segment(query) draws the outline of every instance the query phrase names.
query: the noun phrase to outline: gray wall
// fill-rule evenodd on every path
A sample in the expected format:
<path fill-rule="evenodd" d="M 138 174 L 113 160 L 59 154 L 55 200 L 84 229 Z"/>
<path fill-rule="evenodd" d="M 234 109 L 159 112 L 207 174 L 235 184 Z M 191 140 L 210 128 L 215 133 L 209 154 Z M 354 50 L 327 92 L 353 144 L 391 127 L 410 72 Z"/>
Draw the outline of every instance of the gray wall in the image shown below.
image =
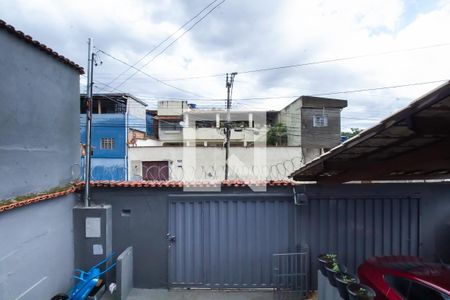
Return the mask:
<path fill-rule="evenodd" d="M 79 72 L 57 60 L 43 51 L 38 49 L 4 30 L 0 30 L 0 118 L 1 122 L 0 131 L 0 174 L 4 174 L 0 188 L 0 200 L 20 195 L 42 191 L 66 183 L 72 179 L 72 170 L 78 171 L 75 165 L 79 163 Z"/>
<path fill-rule="evenodd" d="M 156 288 L 167 287 L 168 273 L 167 275 L 168 264 L 167 241 L 168 223 L 167 200 L 168 194 L 180 192 L 175 189 L 144 189 L 122 188 L 106 188 L 102 189 L 94 188 L 92 195 L 92 199 L 95 204 L 112 204 L 112 217 L 113 223 L 112 228 L 113 252 L 117 254 L 122 252 L 131 245 L 133 249 L 134 286 L 140 288 Z"/>
<path fill-rule="evenodd" d="M 431 260 L 438 260 L 438 254 L 445 262 L 450 262 L 450 252 L 448 248 L 450 244 L 450 201 L 450 184 L 379 184 L 357 185 L 347 184 L 335 186 L 322 186 L 314 185 L 296 186 L 296 192 L 308 194 L 308 204 L 304 206 L 294 206 L 293 199 L 283 198 L 291 204 L 289 224 L 295 224 L 285 233 L 291 242 L 293 250 L 306 244 L 310 247 L 312 287 L 315 287 L 316 255 L 325 252 L 336 252 L 350 271 L 355 272 L 358 265 L 365 259 L 374 255 L 409 254 L 418 255 Z M 166 235 L 168 231 L 168 207 L 171 197 L 182 192 L 181 188 L 95 188 L 93 194 L 93 202 L 113 204 L 113 251 L 118 254 L 129 246 L 134 247 L 134 272 L 135 286 L 149 288 L 168 286 L 168 243 Z M 259 195 L 246 188 L 236 187 L 221 189 L 230 200 L 254 199 Z M 293 194 L 292 187 L 269 187 L 266 195 L 272 193 Z M 198 195 L 192 193 L 192 197 L 184 196 L 188 202 L 198 199 Z M 211 194 L 212 202 L 217 197 Z"/>
<path fill-rule="evenodd" d="M 68 291 L 72 286 L 72 276 L 74 269 L 74 263 L 72 209 L 78 195 L 70 194 L 65 196 L 44 201 L 8 211 L 0 214 L 0 235 L 1 239 L 0 256 L 0 299 L 8 300 L 13 299 L 29 300 L 42 299 L 49 299 L 55 294 Z"/>
<path fill-rule="evenodd" d="M 307 148 L 332 148 L 339 145 L 341 132 L 341 109 L 335 108 L 329 108 L 327 107 L 323 109 L 305 108 L 301 108 L 301 129 L 302 127 L 300 146 Z M 313 127 L 313 119 L 314 115 L 322 115 L 323 113 L 327 115 L 328 119 L 328 126 L 324 127 Z"/>

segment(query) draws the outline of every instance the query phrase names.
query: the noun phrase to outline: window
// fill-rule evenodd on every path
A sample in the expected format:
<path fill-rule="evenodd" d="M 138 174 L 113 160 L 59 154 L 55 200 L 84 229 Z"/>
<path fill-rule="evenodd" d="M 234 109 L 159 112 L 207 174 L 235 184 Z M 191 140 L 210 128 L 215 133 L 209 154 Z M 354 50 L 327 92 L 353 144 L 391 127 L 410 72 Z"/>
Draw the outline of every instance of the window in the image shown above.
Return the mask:
<path fill-rule="evenodd" d="M 100 148 L 106 150 L 111 150 L 115 148 L 115 143 L 114 138 L 101 138 L 101 144 Z"/>
<path fill-rule="evenodd" d="M 444 295 L 437 291 L 431 288 L 421 284 L 408 280 L 404 278 L 393 276 L 385 276 L 385 279 L 388 284 L 395 289 L 397 293 L 401 295 L 404 299 L 411 300 L 425 300 L 423 299 L 432 300 L 448 300 L 449 298 L 448 296 Z"/>
<path fill-rule="evenodd" d="M 164 130 L 165 131 L 181 131 L 182 127 L 179 123 L 179 121 L 174 121 L 176 122 L 170 121 L 165 121 L 161 120 L 159 124 L 160 124 L 160 129 Z"/>
<path fill-rule="evenodd" d="M 313 127 L 327 127 L 328 125 L 328 115 L 326 114 L 322 114 L 318 115 L 314 115 L 313 118 Z"/>
<path fill-rule="evenodd" d="M 441 300 L 448 299 L 450 298 L 446 297 L 437 291 L 435 290 L 418 283 L 412 282 L 411 285 L 408 300 L 420 300 L 424 299 L 431 300 Z"/>
<path fill-rule="evenodd" d="M 395 289 L 395 291 L 405 299 L 407 298 L 409 291 L 410 285 L 410 281 L 404 278 L 393 276 L 385 276 L 386 281 L 391 287 Z"/>

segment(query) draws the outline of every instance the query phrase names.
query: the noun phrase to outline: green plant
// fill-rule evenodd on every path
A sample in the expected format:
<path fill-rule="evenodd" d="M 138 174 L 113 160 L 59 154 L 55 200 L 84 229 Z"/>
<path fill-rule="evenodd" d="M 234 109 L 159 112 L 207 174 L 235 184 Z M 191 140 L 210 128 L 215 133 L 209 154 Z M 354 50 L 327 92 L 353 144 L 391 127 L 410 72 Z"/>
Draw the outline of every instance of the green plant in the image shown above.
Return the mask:
<path fill-rule="evenodd" d="M 31 193 L 23 195 L 17 196 L 13 198 L 2 200 L 0 200 L 0 206 L 6 205 L 26 200 L 40 196 L 59 192 L 64 191 L 73 186 L 73 182 L 67 184 L 54 187 L 39 193 Z"/>
<path fill-rule="evenodd" d="M 339 273 L 337 276 L 338 279 L 343 282 L 347 284 L 350 283 L 357 283 L 357 279 L 353 276 L 346 273 Z"/>
<path fill-rule="evenodd" d="M 351 137 L 358 135 L 361 131 L 362 133 L 363 129 L 357 128 L 350 128 L 350 131 L 341 132 L 341 136 L 343 136 L 347 138 L 348 139 L 353 138 Z"/>
<path fill-rule="evenodd" d="M 287 143 L 287 128 L 285 124 L 281 123 L 278 123 L 271 127 L 267 133 L 267 144 L 270 145 L 279 146 L 286 145 Z"/>

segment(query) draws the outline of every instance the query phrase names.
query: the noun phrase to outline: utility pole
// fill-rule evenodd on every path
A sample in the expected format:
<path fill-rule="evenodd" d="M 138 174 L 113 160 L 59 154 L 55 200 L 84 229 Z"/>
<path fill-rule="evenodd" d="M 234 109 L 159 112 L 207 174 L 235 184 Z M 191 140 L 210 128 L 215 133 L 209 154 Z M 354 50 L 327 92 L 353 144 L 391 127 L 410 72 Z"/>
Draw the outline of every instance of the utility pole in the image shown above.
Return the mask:
<path fill-rule="evenodd" d="M 84 199 L 84 203 L 85 207 L 90 207 L 90 188 L 91 166 L 91 142 L 92 120 L 92 107 L 93 73 L 94 56 L 93 49 L 93 39 L 89 37 L 88 44 L 88 70 L 87 75 L 86 110 L 86 146 L 85 169 L 85 180 Z"/>
<path fill-rule="evenodd" d="M 228 178 L 229 167 L 228 163 L 230 146 L 231 126 L 231 114 L 230 116 L 231 102 L 232 91 L 234 80 L 234 78 L 237 74 L 237 72 L 234 72 L 229 75 L 227 72 L 226 77 L 227 99 L 226 107 L 227 109 L 227 120 L 225 126 L 225 136 L 226 140 L 225 142 L 226 146 L 225 165 L 225 180 L 229 179 Z"/>

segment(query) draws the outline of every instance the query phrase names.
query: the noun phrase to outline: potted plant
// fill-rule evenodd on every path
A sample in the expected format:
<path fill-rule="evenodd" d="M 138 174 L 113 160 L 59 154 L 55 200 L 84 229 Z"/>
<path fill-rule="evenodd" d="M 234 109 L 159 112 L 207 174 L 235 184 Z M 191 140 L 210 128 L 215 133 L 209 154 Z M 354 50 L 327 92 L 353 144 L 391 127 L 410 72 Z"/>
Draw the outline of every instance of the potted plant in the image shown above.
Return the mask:
<path fill-rule="evenodd" d="M 374 290 L 373 290 L 369 287 L 365 285 L 357 283 L 352 283 L 347 285 L 347 289 L 349 296 L 349 300 L 372 300 L 375 298 L 376 294 Z"/>
<path fill-rule="evenodd" d="M 334 278 L 335 273 L 339 272 L 340 270 L 339 266 L 337 262 L 338 261 L 331 261 L 326 264 L 325 267 L 327 275 L 329 281 L 332 286 L 337 287 L 337 283 L 335 277 Z"/>
<path fill-rule="evenodd" d="M 349 300 L 349 295 L 347 289 L 347 285 L 353 283 L 359 283 L 359 279 L 355 276 L 348 273 L 342 272 L 336 272 L 334 276 L 336 281 L 338 290 L 341 297 L 346 300 Z"/>
<path fill-rule="evenodd" d="M 319 268 L 322 274 L 322 275 L 327 276 L 327 271 L 326 273 L 325 265 L 330 262 L 336 261 L 337 257 L 336 254 L 322 254 L 318 256 Z"/>

